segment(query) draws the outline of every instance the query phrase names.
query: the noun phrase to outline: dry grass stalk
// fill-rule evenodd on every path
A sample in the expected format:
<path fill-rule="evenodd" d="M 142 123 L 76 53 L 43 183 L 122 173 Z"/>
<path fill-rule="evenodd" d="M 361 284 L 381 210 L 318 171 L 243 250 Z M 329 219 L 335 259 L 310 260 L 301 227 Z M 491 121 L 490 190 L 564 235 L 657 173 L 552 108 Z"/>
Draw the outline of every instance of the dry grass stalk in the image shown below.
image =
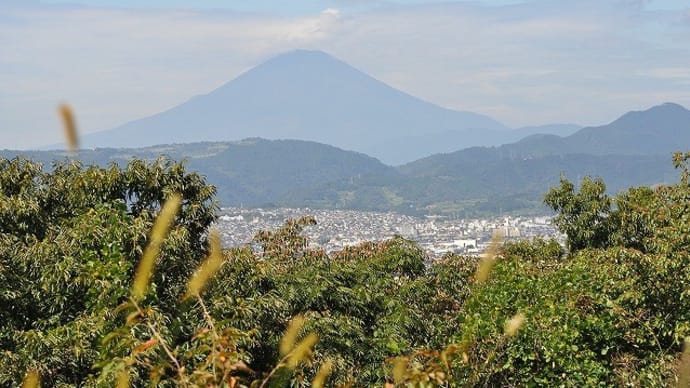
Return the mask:
<path fill-rule="evenodd" d="M 147 320 L 146 323 L 147 326 L 155 338 L 155 340 L 152 339 L 147 342 L 147 348 L 156 345 L 160 345 L 163 349 L 175 367 L 175 371 L 176 370 L 180 379 L 178 386 L 187 386 L 187 379 L 184 373 L 184 369 L 176 358 L 172 351 L 168 346 L 160 333 L 156 328 L 151 322 Z M 139 312 L 141 316 L 145 316 L 144 312 L 133 297 L 129 300 L 131 300 L 132 304 Z"/>
<path fill-rule="evenodd" d="M 297 316 L 291 320 L 285 334 L 281 340 L 280 347 L 280 353 L 283 357 L 273 370 L 268 374 L 259 387 L 262 388 L 267 386 L 274 375 L 277 371 L 283 368 L 294 369 L 303 361 L 309 361 L 314 347 L 318 341 L 318 336 L 313 333 L 308 334 L 302 341 L 296 344 L 297 339 L 306 320 L 301 316 Z"/>
<path fill-rule="evenodd" d="M 160 212 L 155 221 L 151 231 L 149 243 L 147 244 L 135 274 L 132 290 L 132 298 L 135 300 L 141 300 L 145 295 L 155 263 L 160 251 L 161 246 L 171 227 L 175 217 L 179 211 L 181 206 L 182 198 L 180 194 L 172 194 L 166 201 L 162 207 Z"/>
<path fill-rule="evenodd" d="M 450 344 L 442 351 L 440 355 L 440 359 L 443 365 L 450 374 L 451 366 L 450 361 L 461 349 L 459 345 L 455 344 Z"/>
<path fill-rule="evenodd" d="M 312 351 L 314 347 L 318 341 L 318 337 L 315 333 L 310 333 L 299 343 L 293 349 L 288 356 L 286 360 L 286 364 L 288 368 L 293 369 L 297 367 L 301 362 L 308 360 L 311 355 Z"/>
<path fill-rule="evenodd" d="M 22 388 L 38 388 L 40 385 L 40 379 L 39 374 L 35 371 L 31 371 L 27 372 L 25 376 L 22 384 Z"/>
<path fill-rule="evenodd" d="M 392 370 L 392 374 L 395 385 L 400 385 L 404 383 L 406 371 L 407 371 L 407 359 L 403 357 L 399 357 L 395 359 Z"/>
<path fill-rule="evenodd" d="M 684 350 L 682 355 L 678 372 L 678 381 L 677 388 L 683 388 L 690 387 L 690 337 L 686 337 L 684 341 Z"/>
<path fill-rule="evenodd" d="M 126 367 L 118 374 L 116 387 L 119 388 L 129 388 L 130 386 L 130 376 L 129 371 Z"/>
<path fill-rule="evenodd" d="M 279 348 L 280 354 L 283 358 L 284 357 L 289 354 L 294 348 L 298 337 L 305 322 L 304 317 L 300 316 L 295 316 L 291 321 L 284 335 L 281 340 Z"/>
<path fill-rule="evenodd" d="M 74 151 L 78 150 L 79 146 L 76 124 L 72 108 L 68 104 L 63 104 L 59 106 L 58 111 L 63 123 L 63 127 L 65 135 L 66 143 L 69 150 Z"/>
<path fill-rule="evenodd" d="M 486 282 L 495 263 L 498 253 L 503 241 L 504 235 L 503 230 L 496 230 L 494 233 L 488 249 L 481 257 L 475 276 L 477 283 L 482 283 Z"/>
<path fill-rule="evenodd" d="M 521 313 L 517 313 L 511 318 L 507 320 L 504 325 L 504 332 L 507 336 L 511 337 L 517 334 L 518 330 L 524 325 L 526 319 L 525 315 Z"/>
<path fill-rule="evenodd" d="M 207 257 L 190 279 L 188 283 L 186 297 L 188 297 L 200 295 L 210 278 L 219 270 L 223 263 L 223 255 L 221 247 L 220 235 L 217 230 L 212 230 L 209 235 L 209 253 Z"/>
<path fill-rule="evenodd" d="M 314 378 L 312 382 L 312 388 L 323 388 L 326 382 L 332 371 L 333 367 L 333 362 L 330 360 L 326 360 L 321 367 Z"/>

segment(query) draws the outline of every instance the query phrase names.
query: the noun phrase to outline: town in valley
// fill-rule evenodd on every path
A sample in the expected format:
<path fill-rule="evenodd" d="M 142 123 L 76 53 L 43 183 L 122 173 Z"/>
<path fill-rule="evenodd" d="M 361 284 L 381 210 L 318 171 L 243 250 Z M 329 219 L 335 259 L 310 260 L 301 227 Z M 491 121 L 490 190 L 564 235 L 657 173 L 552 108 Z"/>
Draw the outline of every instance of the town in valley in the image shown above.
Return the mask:
<path fill-rule="evenodd" d="M 224 246 L 231 247 L 249 244 L 258 232 L 276 230 L 289 219 L 311 216 L 317 221 L 316 225 L 306 227 L 303 232 L 308 241 L 310 247 L 323 249 L 327 252 L 332 252 L 367 241 L 382 241 L 398 235 L 417 242 L 427 253 L 431 259 L 442 257 L 446 253 L 473 255 L 481 254 L 489 244 L 495 233 L 500 233 L 506 241 L 514 241 L 539 237 L 556 239 L 563 244 L 564 237 L 551 222 L 552 216 L 503 216 L 481 219 L 453 219 L 441 216 L 432 216 L 418 217 L 389 212 L 371 212 L 348 210 L 330 210 L 303 208 L 222 208 L 216 225 L 221 234 Z"/>

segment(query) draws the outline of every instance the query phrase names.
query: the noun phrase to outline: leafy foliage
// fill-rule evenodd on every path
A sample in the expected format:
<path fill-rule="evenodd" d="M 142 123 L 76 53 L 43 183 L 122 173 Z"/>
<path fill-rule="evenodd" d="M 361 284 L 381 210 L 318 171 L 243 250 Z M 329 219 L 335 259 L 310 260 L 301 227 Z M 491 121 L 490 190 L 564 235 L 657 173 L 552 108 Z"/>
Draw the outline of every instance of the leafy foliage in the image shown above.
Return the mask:
<path fill-rule="evenodd" d="M 365 243 L 331 254 L 312 248 L 301 232 L 315 223 L 312 217 L 290 220 L 279 230 L 260 232 L 250 245 L 221 251 L 217 235 L 208 230 L 215 216 L 214 189 L 199 175 L 186 172 L 184 165 L 161 159 L 149 163 L 133 159 L 125 169 L 89 167 L 69 162 L 54 166 L 50 173 L 26 159 L 0 160 L 0 385 L 18 386 L 28 371 L 35 371 L 48 386 L 110 386 L 115 380 L 124 385 L 197 386 L 274 386 L 469 385 L 658 386 L 682 380 L 680 348 L 690 334 L 690 236 L 688 154 L 676 154 L 674 164 L 681 169 L 681 181 L 677 185 L 633 189 L 610 198 L 601 180 L 584 179 L 578 191 L 565 179 L 546 196 L 546 202 L 560 213 L 555 222 L 568 236 L 568 254 L 557 242 L 538 239 L 492 247 L 483 259 L 450 255 L 430 264 L 417 244 L 398 237 L 387 241 Z M 137 297 L 132 297 L 132 283 L 145 247 L 154 245 L 154 262 Z M 179 213 L 161 211 L 165 200 L 181 193 Z M 164 234 L 151 231 L 155 219 L 163 219 L 168 215 Z"/>
<path fill-rule="evenodd" d="M 462 334 L 457 338 L 470 360 L 457 366 L 457 373 L 472 383 L 497 386 L 533 384 L 542 385 L 565 384 L 571 386 L 608 386 L 615 385 L 654 386 L 665 385 L 673 376 L 673 361 L 683 337 L 689 334 L 687 310 L 675 294 L 680 288 L 687 287 L 687 271 L 677 272 L 677 267 L 687 267 L 687 262 L 670 266 L 659 257 L 645 257 L 635 251 L 619 248 L 604 250 L 583 250 L 571 257 L 557 261 L 546 259 L 542 256 L 523 255 L 529 251 L 508 245 L 489 283 L 472 294 L 465 304 Z M 523 313 L 526 318 L 525 326 L 515 337 L 508 340 L 502 330 L 502 324 L 517 312 Z M 657 273 L 666 265 L 668 269 Z"/>
<path fill-rule="evenodd" d="M 448 154 L 439 154 L 397 167 L 387 166 L 368 156 L 312 142 L 289 140 L 267 140 L 254 138 L 236 142 L 215 142 L 167 145 L 133 149 L 100 148 L 79 151 L 79 160 L 104 166 L 114 161 L 124 167 L 131 158 L 150 160 L 163 153 L 174 159 L 188 158 L 188 168 L 203 173 L 218 189 L 217 199 L 226 206 L 279 206 L 394 211 L 407 214 L 422 215 L 430 213 L 469 217 L 514 213 L 523 215 L 529 212 L 543 214 L 545 208 L 541 200 L 544 194 L 550 187 L 559 183 L 559 174 L 570 176 L 602 176 L 611 194 L 633 185 L 648 185 L 675 181 L 676 175 L 668 161 L 667 152 L 652 155 L 628 154 L 611 154 L 597 155 L 577 153 L 535 155 L 531 149 L 512 148 L 523 143 L 516 143 L 509 147 L 475 147 Z M 13 157 L 19 154 L 49 163 L 70 155 L 60 151 L 0 151 L 0 156 Z M 557 145 L 547 147 L 551 151 L 561 149 Z"/>
<path fill-rule="evenodd" d="M 586 176 L 582 182 L 578 193 L 574 193 L 574 185 L 565 178 L 561 178 L 560 186 L 550 189 L 545 198 L 545 203 L 559 214 L 553 220 L 561 231 L 567 235 L 567 244 L 569 249 L 574 251 L 586 248 L 599 248 L 607 246 L 611 228 L 610 222 L 611 200 L 605 193 L 606 187 L 602 179 L 593 180 Z"/>
<path fill-rule="evenodd" d="M 169 237 L 163 245 L 159 264 L 167 270 L 155 274 L 153 284 L 157 291 L 155 297 L 159 310 L 170 311 L 177 303 L 177 297 L 188 276 L 204 254 L 206 229 L 215 216 L 214 187 L 206 185 L 199 175 L 186 173 L 183 165 L 162 159 L 149 163 L 134 161 L 123 171 L 114 166 L 108 168 L 86 167 L 70 162 L 56 165 L 51 173 L 45 173 L 39 165 L 26 160 L 0 160 L 0 281 L 0 349 L 0 385 L 15 384 L 28 368 L 39 371 L 44 381 L 52 385 L 77 384 L 86 380 L 100 357 L 100 343 L 104 335 L 116 327 L 114 309 L 128 297 L 134 267 L 145 245 L 154 214 L 168 193 L 179 192 L 186 198 Z"/>

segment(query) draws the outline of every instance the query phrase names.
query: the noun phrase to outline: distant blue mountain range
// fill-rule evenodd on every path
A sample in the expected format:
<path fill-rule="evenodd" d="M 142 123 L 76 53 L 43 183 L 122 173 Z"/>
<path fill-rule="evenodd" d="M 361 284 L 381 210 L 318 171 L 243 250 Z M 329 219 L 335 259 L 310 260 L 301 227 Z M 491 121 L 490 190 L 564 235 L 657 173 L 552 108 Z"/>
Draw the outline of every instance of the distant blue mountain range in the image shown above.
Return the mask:
<path fill-rule="evenodd" d="M 562 174 L 576 181 L 587 175 L 603 177 L 613 192 L 632 186 L 665 183 L 678 179 L 670 161 L 673 151 L 690 151 L 690 111 L 678 104 L 666 103 L 641 111 L 629 112 L 607 125 L 583 128 L 576 125 L 560 124 L 512 129 L 484 115 L 442 108 L 395 89 L 322 52 L 300 50 L 278 56 L 250 70 L 217 89 L 164 112 L 82 138 L 82 145 L 99 149 L 81 151 L 77 156 L 86 163 L 125 163 L 133 157 L 151 159 L 163 154 L 175 159 L 188 159 L 189 168 L 200 172 L 218 187 L 218 197 L 224 205 L 258 206 L 264 204 L 401 211 L 415 213 L 483 214 L 510 211 L 544 211 L 540 201 L 550 186 L 555 185 Z M 0 157 L 23 155 L 48 163 L 72 155 L 57 151 L 1 151 Z"/>
<path fill-rule="evenodd" d="M 390 165 L 401 164 L 436 153 L 453 151 L 471 146 L 501 145 L 534 133 L 569 134 L 580 128 L 574 125 L 559 125 L 525 128 L 513 130 L 486 115 L 443 108 L 410 95 L 387 85 L 321 51 L 296 50 L 277 56 L 259 65 L 207 94 L 195 97 L 184 103 L 168 110 L 112 129 L 84 136 L 82 143 L 84 147 L 140 147 L 158 144 L 237 140 L 250 137 L 260 137 L 268 139 L 296 139 L 314 141 L 369 154 Z"/>
<path fill-rule="evenodd" d="M 102 148 L 82 151 L 75 156 L 85 162 L 106 165 L 113 162 L 123 165 L 132 158 L 154 159 L 160 155 L 166 155 L 174 159 L 187 159 L 189 168 L 206 176 L 209 182 L 218 187 L 218 198 L 223 205 L 323 207 L 394 211 L 418 214 L 438 213 L 466 216 L 507 212 L 545 212 L 541 201 L 548 188 L 557 184 L 561 174 L 576 181 L 587 175 L 603 177 L 612 192 L 640 185 L 676 182 L 680 173 L 672 169 L 671 156 L 673 152 L 690 150 L 690 111 L 677 104 L 667 103 L 643 111 L 627 113 L 608 125 L 585 128 L 567 136 L 547 135 L 533 135 L 516 142 L 494 147 L 472 147 L 452 152 L 429 156 L 398 167 L 391 167 L 370 156 L 315 142 L 296 140 L 269 140 L 254 138 L 233 142 L 212 142 L 156 146 L 130 149 Z M 0 151 L 0 156 L 11 157 L 22 155 L 50 164 L 54 159 L 75 158 L 73 154 L 60 151 Z M 566 135 L 573 128 L 564 128 Z"/>

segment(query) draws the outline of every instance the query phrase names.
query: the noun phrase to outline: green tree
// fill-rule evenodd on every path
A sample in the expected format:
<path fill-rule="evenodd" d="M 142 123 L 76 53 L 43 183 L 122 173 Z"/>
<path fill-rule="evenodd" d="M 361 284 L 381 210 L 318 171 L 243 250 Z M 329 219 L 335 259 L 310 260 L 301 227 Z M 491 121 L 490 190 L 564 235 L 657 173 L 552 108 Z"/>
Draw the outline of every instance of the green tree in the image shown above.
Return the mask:
<path fill-rule="evenodd" d="M 585 248 L 602 248 L 609 245 L 612 230 L 611 213 L 611 198 L 605 193 L 606 189 L 604 182 L 600 178 L 594 179 L 585 176 L 577 193 L 573 184 L 565 178 L 561 177 L 560 185 L 549 190 L 545 197 L 545 203 L 558 213 L 554 218 L 554 222 L 562 233 L 566 233 L 568 249 L 573 252 Z"/>
<path fill-rule="evenodd" d="M 234 387 L 263 381 L 274 386 L 310 386 L 321 364 L 333 366 L 329 383 L 368 386 L 385 384 L 518 386 L 531 385 L 600 386 L 660 386 L 678 378 L 676 358 L 684 338 L 690 335 L 690 236 L 690 187 L 685 154 L 678 154 L 674 163 L 683 170 L 679 184 L 654 188 L 634 188 L 609 199 L 602 181 L 586 178 L 578 191 L 565 179 L 546 196 L 560 229 L 569 235 L 567 256 L 556 241 L 535 240 L 509 244 L 478 263 L 477 258 L 449 255 L 431 264 L 417 244 L 399 237 L 381 242 L 368 242 L 330 254 L 311 247 L 301 232 L 316 221 L 309 217 L 289 221 L 280 229 L 258 233 L 252 244 L 220 252 L 219 240 L 207 229 L 215 217 L 214 189 L 196 174 L 186 172 L 183 165 L 162 159 L 152 162 L 132 161 L 125 169 L 88 167 L 68 161 L 48 172 L 28 160 L 0 160 L 0 385 L 18 386 L 26 370 L 36 369 L 48 386 L 108 386 L 125 371 L 132 385 L 201 386 L 222 382 Z M 145 297 L 130 299 L 132 278 L 162 202 L 173 193 L 182 193 L 182 206 L 164 240 Z M 188 281 L 201 273 L 200 266 L 214 272 L 189 296 Z"/>
<path fill-rule="evenodd" d="M 101 356 L 99 349 L 103 335 L 118 326 L 113 310 L 128 297 L 134 267 L 147 240 L 147 234 L 158 208 L 169 193 L 181 192 L 184 198 L 182 209 L 164 246 L 159 265 L 166 270 L 156 272 L 153 282 L 156 292 L 150 296 L 167 316 L 175 310 L 186 280 L 205 254 L 205 232 L 215 216 L 214 189 L 197 174 L 185 172 L 184 165 L 161 159 L 152 162 L 132 161 L 124 171 L 113 165 L 108 168 L 84 167 L 79 163 L 68 161 L 57 164 L 50 172 L 44 172 L 41 166 L 24 159 L 0 160 L 0 281 L 0 372 L 0 385 L 15 385 L 27 369 L 37 369 L 47 385 L 80 385 L 94 374 L 93 366 Z M 176 322 L 170 321 L 171 335 L 183 335 Z"/>

